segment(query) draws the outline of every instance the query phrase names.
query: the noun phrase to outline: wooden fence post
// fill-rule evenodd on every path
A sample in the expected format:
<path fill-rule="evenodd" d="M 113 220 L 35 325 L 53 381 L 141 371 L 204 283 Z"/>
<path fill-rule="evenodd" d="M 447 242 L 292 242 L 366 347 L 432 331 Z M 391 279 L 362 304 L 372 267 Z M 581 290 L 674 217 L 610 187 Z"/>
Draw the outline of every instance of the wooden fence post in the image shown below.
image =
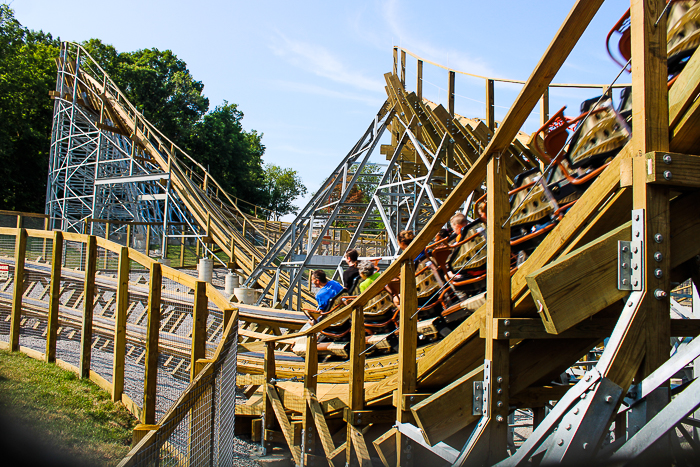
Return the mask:
<path fill-rule="evenodd" d="M 486 82 L 486 124 L 491 131 L 495 131 L 495 112 L 494 83 L 494 79 L 487 79 Z"/>
<path fill-rule="evenodd" d="M 81 339 L 81 354 L 79 368 L 79 372 L 82 378 L 89 378 L 90 374 L 92 336 L 92 332 L 95 288 L 96 261 L 97 259 L 97 245 L 95 236 L 89 235 L 87 241 L 86 264 L 85 270 L 83 318 L 82 322 Z"/>
<path fill-rule="evenodd" d="M 146 256 L 150 256 L 150 252 L 151 232 L 151 226 L 150 224 L 146 226 L 145 248 L 145 252 Z"/>
<path fill-rule="evenodd" d="M 365 357 L 362 353 L 366 347 L 363 307 L 353 307 L 351 326 L 350 353 L 349 367 L 350 371 L 349 376 L 349 401 L 347 422 L 346 464 L 350 464 L 352 458 L 353 442 L 353 430 L 356 430 L 352 423 L 354 419 L 353 412 L 364 409 L 364 379 Z"/>
<path fill-rule="evenodd" d="M 206 282 L 202 281 L 196 281 L 195 285 L 194 294 L 193 321 L 191 349 L 191 355 L 190 378 L 191 382 L 196 377 L 195 362 L 199 359 L 205 358 L 206 354 L 206 327 L 208 315 L 208 298 L 206 294 Z"/>
<path fill-rule="evenodd" d="M 180 266 L 182 269 L 185 265 L 185 236 L 184 238 L 185 232 L 185 226 L 182 227 L 181 235 L 184 235 L 181 237 L 180 254 Z"/>
<path fill-rule="evenodd" d="M 422 104 L 423 94 L 423 61 L 418 59 L 417 64 L 417 76 L 416 93 L 418 98 L 418 102 Z"/>
<path fill-rule="evenodd" d="M 405 88 L 406 66 L 406 51 L 402 49 L 401 51 L 400 58 L 400 80 L 403 87 Z"/>
<path fill-rule="evenodd" d="M 105 240 L 109 240 L 110 223 L 108 221 L 105 225 Z M 103 269 L 107 269 L 108 265 L 108 261 L 109 255 L 105 254 Z"/>
<path fill-rule="evenodd" d="M 144 399 L 142 415 L 142 423 L 147 424 L 155 424 L 156 408 L 157 371 L 159 351 L 158 350 L 159 341 L 160 319 L 161 291 L 162 278 L 161 263 L 154 262 L 151 266 L 149 285 L 148 312 L 147 331 L 146 354 L 144 384 Z"/>
<path fill-rule="evenodd" d="M 125 360 L 126 344 L 126 324 L 128 304 L 128 291 L 129 271 L 130 267 L 129 260 L 129 251 L 127 247 L 122 247 L 119 254 L 118 267 L 118 278 L 115 315 L 115 329 L 114 342 L 113 365 L 113 379 L 112 402 L 121 401 L 124 385 Z"/>
<path fill-rule="evenodd" d="M 27 234 L 26 229 L 17 229 L 15 249 L 15 266 L 14 281 L 10 336 L 9 338 L 11 351 L 19 351 L 20 347 L 19 342 L 22 302 L 24 288 L 24 265 L 26 253 Z"/>
<path fill-rule="evenodd" d="M 403 263 L 401 267 L 399 347 L 399 362 L 398 375 L 399 379 L 397 399 L 397 422 L 411 422 L 413 418 L 409 410 L 404 410 L 403 400 L 405 395 L 415 393 L 417 382 L 417 374 L 416 355 L 418 338 L 417 333 L 417 313 L 418 305 L 415 273 L 413 261 L 409 260 Z M 397 432 L 396 443 L 397 466 L 413 466 L 412 446 L 410 440 L 405 436 Z"/>
<path fill-rule="evenodd" d="M 61 276 L 61 268 L 63 256 L 63 235 L 61 231 L 54 231 L 51 271 L 50 294 L 50 300 L 48 314 L 48 323 L 45 358 L 47 362 L 54 363 L 56 359 L 56 344 L 58 332 L 59 320 L 59 316 Z"/>
<path fill-rule="evenodd" d="M 276 343 L 271 341 L 266 343 L 264 359 L 264 376 L 265 378 L 263 390 L 263 423 L 261 436 L 263 440 L 263 449 L 271 448 L 271 444 L 267 439 L 267 430 L 271 430 L 274 425 L 275 415 L 270 398 L 268 394 L 268 384 L 275 378 L 276 374 L 274 348 Z"/>
<path fill-rule="evenodd" d="M 317 389 L 318 358 L 317 347 L 317 335 L 313 333 L 307 336 L 305 363 L 304 390 L 304 399 L 305 409 L 303 413 L 303 425 L 302 425 L 304 440 L 303 444 L 305 452 L 302 452 L 302 465 L 309 465 L 305 461 L 307 452 L 313 454 L 315 451 L 316 430 L 314 429 L 315 425 L 312 412 L 307 397 L 307 392 L 312 392 L 315 396 Z"/>

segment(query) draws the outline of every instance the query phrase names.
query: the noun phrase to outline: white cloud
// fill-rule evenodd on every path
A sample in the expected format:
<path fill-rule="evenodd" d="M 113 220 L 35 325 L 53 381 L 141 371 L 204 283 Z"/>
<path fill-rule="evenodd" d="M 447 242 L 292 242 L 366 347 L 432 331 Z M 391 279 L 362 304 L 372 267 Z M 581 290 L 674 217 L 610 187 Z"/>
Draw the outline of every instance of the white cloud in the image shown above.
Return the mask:
<path fill-rule="evenodd" d="M 383 100 L 360 94 L 355 94 L 337 91 L 311 84 L 287 81 L 283 80 L 272 80 L 271 85 L 283 90 L 291 92 L 297 92 L 322 96 L 331 98 L 358 101 L 374 107 L 378 107 L 382 104 Z"/>
<path fill-rule="evenodd" d="M 290 39 L 278 31 L 275 42 L 271 47 L 272 51 L 277 55 L 284 58 L 294 65 L 317 75 L 339 83 L 350 85 L 359 89 L 380 92 L 384 92 L 384 82 L 378 79 L 370 78 L 357 71 L 353 70 L 345 64 L 325 47 L 318 45 Z"/>

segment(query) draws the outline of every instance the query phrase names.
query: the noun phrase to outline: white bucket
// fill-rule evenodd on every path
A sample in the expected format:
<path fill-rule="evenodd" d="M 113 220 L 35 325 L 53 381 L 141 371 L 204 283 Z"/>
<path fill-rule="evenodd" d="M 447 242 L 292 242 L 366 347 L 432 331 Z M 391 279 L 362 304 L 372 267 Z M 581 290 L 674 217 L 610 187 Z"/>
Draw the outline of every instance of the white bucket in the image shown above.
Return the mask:
<path fill-rule="evenodd" d="M 258 290 L 246 287 L 238 287 L 240 288 L 235 288 L 233 293 L 238 300 L 239 303 L 249 305 L 253 305 L 257 302 Z"/>
<path fill-rule="evenodd" d="M 226 297 L 229 297 L 234 294 L 234 289 L 239 287 L 240 281 L 239 276 L 233 273 L 229 272 L 225 277 L 225 285 L 224 289 Z"/>
<path fill-rule="evenodd" d="M 198 279 L 207 283 L 211 283 L 212 279 L 213 269 L 213 259 L 209 258 L 203 258 L 199 260 L 198 267 Z"/>

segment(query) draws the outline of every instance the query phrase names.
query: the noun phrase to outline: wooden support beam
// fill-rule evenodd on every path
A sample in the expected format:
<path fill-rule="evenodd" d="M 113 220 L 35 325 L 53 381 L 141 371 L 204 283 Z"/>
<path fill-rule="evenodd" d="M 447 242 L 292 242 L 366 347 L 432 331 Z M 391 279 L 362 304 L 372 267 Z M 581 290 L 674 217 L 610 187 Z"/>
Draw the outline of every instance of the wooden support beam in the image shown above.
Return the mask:
<path fill-rule="evenodd" d="M 644 335 L 645 356 L 642 376 L 648 376 L 669 358 L 670 343 L 669 297 L 661 299 L 654 298 L 656 291 L 664 291 L 670 296 L 670 246 L 669 187 L 646 184 L 647 165 L 645 154 L 654 151 L 669 151 L 669 131 L 666 15 L 662 13 L 666 5 L 665 0 L 632 0 L 630 9 L 632 46 L 633 132 L 632 139 L 635 155 L 633 162 L 633 208 L 644 209 L 644 259 L 646 266 L 643 272 L 646 293 L 637 316 L 646 320 Z M 647 398 L 648 419 L 669 402 L 670 396 L 667 388 L 661 388 Z M 653 258 L 658 251 L 664 259 L 659 262 Z M 614 381 L 625 388 L 627 381 Z M 663 240 L 659 242 L 653 240 L 660 234 Z M 632 334 L 625 337 L 633 340 L 638 337 Z M 660 277 L 654 274 L 658 268 L 661 272 Z"/>
<path fill-rule="evenodd" d="M 126 326 L 128 303 L 129 259 L 129 249 L 126 247 L 122 247 L 119 253 L 117 285 L 115 311 L 114 351 L 113 354 L 113 379 L 112 402 L 120 401 L 124 388 L 125 357 L 126 347 Z"/>
<path fill-rule="evenodd" d="M 597 337 L 602 339 L 610 335 L 616 323 L 616 319 L 596 318 L 583 321 L 563 332 L 558 334 L 552 334 L 548 332 L 543 324 L 543 320 L 538 318 L 501 318 L 499 319 L 494 319 L 493 330 L 494 334 L 493 339 L 508 339 L 512 341 L 527 339 L 539 339 L 562 338 L 566 339 L 577 338 L 593 338 Z"/>
<path fill-rule="evenodd" d="M 364 410 L 364 379 L 365 357 L 364 353 L 366 346 L 363 308 L 361 307 L 353 307 L 351 323 L 350 351 L 349 369 L 350 369 L 348 389 L 348 408 L 352 411 Z M 352 424 L 348 422 L 347 426 L 346 463 L 350 463 L 355 438 L 354 431 L 357 431 Z"/>
<path fill-rule="evenodd" d="M 142 423 L 147 424 L 155 424 L 156 406 L 157 376 L 158 368 L 160 319 L 161 311 L 161 295 L 162 277 L 161 264 L 156 262 L 151 265 L 149 281 L 148 314 L 145 368 L 144 383 L 144 397 L 142 417 Z"/>
<path fill-rule="evenodd" d="M 191 362 L 190 369 L 190 381 L 193 381 L 196 376 L 195 369 L 195 362 L 199 359 L 205 358 L 206 354 L 206 350 L 207 332 L 206 328 L 208 316 L 208 298 L 206 294 L 206 287 L 207 283 L 203 281 L 196 281 L 194 291 L 193 323 L 192 332 Z"/>
<path fill-rule="evenodd" d="M 495 107 L 494 84 L 494 80 L 490 79 L 486 79 L 486 115 L 485 122 L 488 128 L 493 132 L 495 131 Z"/>
<path fill-rule="evenodd" d="M 509 187 L 504 164 L 499 154 L 489 160 L 487 171 L 487 315 L 486 322 L 487 334 L 485 338 L 485 359 L 491 362 L 491 372 L 489 385 L 491 410 L 487 429 L 488 455 L 488 462 L 494 464 L 507 456 L 508 425 L 507 420 L 509 409 L 509 342 L 505 340 L 497 340 L 493 338 L 493 319 L 511 317 L 510 264 L 510 224 L 509 220 L 510 204 L 508 197 Z"/>
<path fill-rule="evenodd" d="M 315 426 L 319 438 L 325 454 L 328 460 L 329 467 L 333 467 L 333 454 L 336 449 L 322 409 L 314 393 L 310 389 L 305 389 L 305 396 L 308 409 L 311 413 L 313 418 L 313 424 L 309 424 L 309 426 Z"/>
<path fill-rule="evenodd" d="M 700 188 L 700 156 L 672 153 L 665 151 L 657 151 L 645 154 L 647 170 L 646 175 L 646 182 L 650 184 L 663 185 L 670 187 L 687 188 L 695 189 Z"/>
<path fill-rule="evenodd" d="M 549 119 L 549 87 L 544 92 L 540 100 L 540 126 L 544 126 L 544 125 Z"/>
<path fill-rule="evenodd" d="M 299 446 L 295 444 L 293 427 L 286 415 L 284 407 L 275 388 L 275 386 L 268 382 L 266 385 L 266 392 L 273 411 L 269 416 L 275 415 L 279 423 L 286 441 L 296 465 L 301 465 L 301 452 Z M 275 442 L 267 436 L 271 433 L 271 429 L 265 429 L 265 442 Z"/>
<path fill-rule="evenodd" d="M 97 264 L 97 245 L 95 236 L 91 235 L 87 237 L 87 243 L 83 307 L 83 315 L 81 333 L 81 356 L 79 366 L 79 371 L 81 378 L 90 378 L 90 373 L 93 318 L 95 290 L 95 279 Z"/>
<path fill-rule="evenodd" d="M 615 302 L 624 298 L 630 292 L 617 289 L 618 242 L 624 240 L 628 242 L 631 238 L 631 221 L 596 240 L 562 257 L 526 277 L 535 304 L 542 305 L 541 318 L 547 331 L 553 334 L 561 333 Z"/>
<path fill-rule="evenodd" d="M 416 92 L 419 102 L 422 102 L 423 96 L 423 61 L 418 59 L 417 64 L 417 75 Z"/>
<path fill-rule="evenodd" d="M 417 382 L 417 375 L 416 354 L 418 337 L 417 332 L 417 312 L 418 306 L 415 273 L 413 261 L 407 260 L 402 263 L 400 281 L 400 310 L 398 368 L 399 383 L 397 393 L 397 397 L 402 400 L 404 395 L 415 393 Z M 403 466 L 412 466 L 414 457 L 412 451 L 414 447 L 410 439 L 397 432 L 396 441 L 397 464 Z M 412 415 L 399 406 L 396 411 L 396 421 L 403 423 L 412 422 Z"/>
<path fill-rule="evenodd" d="M 406 51 L 402 49 L 401 52 L 400 57 L 401 61 L 400 66 L 400 77 L 401 83 L 404 87 L 405 89 L 406 66 Z"/>
<path fill-rule="evenodd" d="M 14 274 L 13 297 L 11 315 L 10 335 L 9 339 L 11 351 L 19 351 L 20 347 L 19 342 L 23 292 L 24 292 L 24 277 L 27 237 L 26 229 L 17 229 L 15 244 L 15 269 Z"/>
<path fill-rule="evenodd" d="M 304 444 L 305 450 L 302 454 L 305 466 L 307 453 L 315 454 L 316 433 L 318 433 L 325 451 L 328 455 L 335 447 L 326 450 L 327 444 L 323 438 L 325 434 L 321 428 L 315 427 L 313 409 L 310 400 L 311 396 L 316 394 L 318 375 L 318 360 L 317 335 L 314 333 L 307 336 L 306 341 L 305 367 L 304 374 L 304 396 L 306 400 L 305 408 L 303 412 L 303 431 L 305 439 Z"/>
<path fill-rule="evenodd" d="M 265 346 L 264 361 L 264 370 L 265 384 L 263 392 L 262 408 L 263 412 L 263 437 L 266 430 L 271 429 L 275 426 L 274 421 L 275 416 L 271 400 L 268 392 L 266 388 L 268 383 L 276 377 L 275 359 L 274 350 L 274 342 L 266 342 Z M 264 449 L 272 448 L 271 444 L 268 440 L 264 439 L 263 444 Z"/>
<path fill-rule="evenodd" d="M 377 423 L 384 424 L 393 424 L 396 420 L 396 410 L 391 410 L 377 409 L 352 411 L 347 408 L 343 409 L 343 420 L 353 425 L 365 425 Z"/>
<path fill-rule="evenodd" d="M 54 231 L 51 271 L 50 294 L 49 303 L 45 358 L 47 362 L 55 363 L 56 357 L 56 345 L 59 323 L 59 305 L 62 261 L 63 255 L 63 235 L 61 231 Z"/>

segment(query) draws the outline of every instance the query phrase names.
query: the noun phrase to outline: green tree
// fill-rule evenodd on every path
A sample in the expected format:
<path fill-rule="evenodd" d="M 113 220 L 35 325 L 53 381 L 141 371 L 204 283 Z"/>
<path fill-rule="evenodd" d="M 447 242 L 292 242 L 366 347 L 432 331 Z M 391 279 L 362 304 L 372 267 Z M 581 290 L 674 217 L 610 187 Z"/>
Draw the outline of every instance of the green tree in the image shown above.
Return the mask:
<path fill-rule="evenodd" d="M 0 123 L 0 175 L 2 179 L 0 186 L 0 205 L 2 209 L 38 212 L 44 212 L 53 105 L 48 93 L 55 88 L 56 72 L 54 60 L 58 55 L 59 42 L 41 31 L 35 32 L 23 27 L 14 17 L 13 11 L 3 3 L 0 7 Z"/>
<path fill-rule="evenodd" d="M 270 214 L 276 213 L 277 217 L 284 215 L 298 212 L 298 208 L 292 204 L 295 199 L 307 193 L 307 189 L 298 175 L 296 171 L 290 168 L 282 168 L 273 164 L 266 164 L 264 174 L 264 186 L 267 197 L 267 206 L 270 210 Z"/>
<path fill-rule="evenodd" d="M 253 131 L 247 132 L 243 130 L 241 123 L 243 114 L 236 105 L 225 102 L 206 115 L 195 125 L 188 147 L 189 153 L 210 172 L 213 177 L 231 194 L 254 204 L 264 205 L 266 197 L 263 188 L 263 178 L 262 159 L 265 148 L 261 141 L 263 135 Z"/>

